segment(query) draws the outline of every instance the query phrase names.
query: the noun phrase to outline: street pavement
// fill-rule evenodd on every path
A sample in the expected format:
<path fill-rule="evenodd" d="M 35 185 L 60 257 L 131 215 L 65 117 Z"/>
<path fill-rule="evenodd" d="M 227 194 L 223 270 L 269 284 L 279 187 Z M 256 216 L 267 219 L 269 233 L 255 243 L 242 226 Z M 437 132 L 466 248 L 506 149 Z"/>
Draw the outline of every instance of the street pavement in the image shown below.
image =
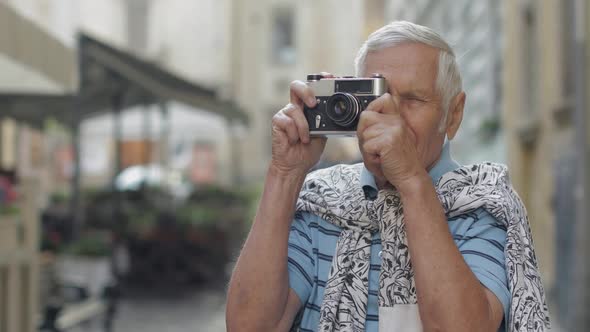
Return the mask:
<path fill-rule="evenodd" d="M 196 289 L 189 290 L 159 291 L 138 289 L 127 295 L 120 301 L 114 325 L 114 332 L 202 332 L 220 332 L 225 331 L 225 293 L 223 287 L 218 286 L 212 287 L 202 286 Z"/>
<path fill-rule="evenodd" d="M 118 303 L 112 332 L 211 332 L 226 331 L 225 324 L 225 289 L 232 267 L 231 263 L 227 268 L 225 275 L 220 276 L 219 280 L 195 285 L 177 285 L 166 282 L 144 285 L 126 283 L 122 288 L 122 295 Z M 60 280 L 73 284 L 86 286 L 92 295 L 99 296 L 103 289 L 112 279 L 108 260 L 84 259 L 72 257 L 63 257 L 58 261 L 57 271 Z M 69 330 L 73 332 L 96 332 L 103 331 L 101 319 L 95 319 Z"/>

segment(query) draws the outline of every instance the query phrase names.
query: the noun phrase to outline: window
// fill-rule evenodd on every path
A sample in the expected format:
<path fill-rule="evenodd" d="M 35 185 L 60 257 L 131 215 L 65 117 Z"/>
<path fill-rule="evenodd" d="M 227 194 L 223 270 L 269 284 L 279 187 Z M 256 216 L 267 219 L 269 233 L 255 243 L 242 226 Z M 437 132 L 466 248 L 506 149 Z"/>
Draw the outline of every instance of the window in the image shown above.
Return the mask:
<path fill-rule="evenodd" d="M 273 64 L 280 65 L 291 65 L 296 63 L 296 56 L 294 24 L 295 20 L 293 8 L 287 7 L 280 7 L 273 10 L 272 19 L 272 29 L 271 34 L 272 38 L 271 45 L 271 60 Z"/>
<path fill-rule="evenodd" d="M 538 60 L 537 53 L 539 49 L 538 47 L 537 26 L 536 8 L 533 2 L 528 2 L 524 7 L 521 14 L 523 17 L 523 50 L 522 67 L 524 71 L 523 90 L 525 94 L 525 99 L 524 110 L 528 117 L 538 112 Z"/>

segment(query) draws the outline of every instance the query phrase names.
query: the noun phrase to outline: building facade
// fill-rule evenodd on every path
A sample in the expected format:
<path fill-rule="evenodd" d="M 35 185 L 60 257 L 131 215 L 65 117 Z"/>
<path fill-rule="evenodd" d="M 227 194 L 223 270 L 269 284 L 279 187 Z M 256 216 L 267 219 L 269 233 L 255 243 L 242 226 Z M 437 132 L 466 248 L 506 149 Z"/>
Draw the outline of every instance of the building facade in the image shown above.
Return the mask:
<path fill-rule="evenodd" d="M 512 182 L 520 194 L 527 208 L 536 246 L 539 263 L 549 293 L 553 318 L 567 331 L 581 331 L 590 329 L 590 321 L 587 316 L 590 297 L 588 286 L 587 256 L 589 252 L 586 242 L 589 234 L 587 226 L 588 186 L 588 122 L 589 104 L 588 79 L 590 72 L 584 63 L 589 64 L 590 26 L 587 21 L 590 8 L 584 1 L 504 1 L 505 37 L 503 89 L 503 126 L 505 133 Z"/>

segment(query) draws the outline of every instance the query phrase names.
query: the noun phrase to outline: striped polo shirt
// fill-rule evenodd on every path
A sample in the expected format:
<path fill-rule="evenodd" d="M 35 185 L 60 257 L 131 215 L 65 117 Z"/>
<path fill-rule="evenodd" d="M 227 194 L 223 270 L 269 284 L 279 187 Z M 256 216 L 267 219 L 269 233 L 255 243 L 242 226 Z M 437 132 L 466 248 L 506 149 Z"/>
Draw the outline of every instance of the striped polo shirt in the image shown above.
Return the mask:
<path fill-rule="evenodd" d="M 303 305 L 295 321 L 300 331 L 317 331 L 324 291 L 341 228 L 330 223 L 315 215 L 308 213 L 296 213 L 291 226 L 288 248 L 288 266 L 290 287 L 294 290 Z M 448 219 L 449 230 L 466 263 L 481 283 L 498 297 L 504 308 L 504 317 L 508 317 L 510 294 L 508 289 L 505 265 L 504 247 L 506 240 L 506 228 L 482 208 L 469 214 Z M 369 293 L 365 330 L 378 332 L 378 291 L 381 260 L 378 254 L 381 250 L 380 232 L 372 235 L 370 271 L 369 269 Z M 444 174 L 460 166 L 451 158 L 449 142 L 443 148 L 440 159 L 429 172 L 434 183 Z M 374 178 L 367 170 L 363 168 L 360 181 L 367 198 L 376 197 L 377 189 Z M 504 331 L 504 322 L 499 331 Z"/>

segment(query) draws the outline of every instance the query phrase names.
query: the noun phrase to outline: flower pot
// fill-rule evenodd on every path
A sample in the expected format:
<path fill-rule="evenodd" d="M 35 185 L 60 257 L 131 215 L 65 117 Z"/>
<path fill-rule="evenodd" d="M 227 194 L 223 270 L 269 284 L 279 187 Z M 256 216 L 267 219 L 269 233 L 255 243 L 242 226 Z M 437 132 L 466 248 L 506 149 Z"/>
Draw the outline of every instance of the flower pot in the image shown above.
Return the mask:
<path fill-rule="evenodd" d="M 58 280 L 66 284 L 81 286 L 85 287 L 91 295 L 99 296 L 105 287 L 113 283 L 114 279 L 111 268 L 109 257 L 92 257 L 69 255 L 61 255 L 57 257 L 56 270 L 58 276 Z"/>

